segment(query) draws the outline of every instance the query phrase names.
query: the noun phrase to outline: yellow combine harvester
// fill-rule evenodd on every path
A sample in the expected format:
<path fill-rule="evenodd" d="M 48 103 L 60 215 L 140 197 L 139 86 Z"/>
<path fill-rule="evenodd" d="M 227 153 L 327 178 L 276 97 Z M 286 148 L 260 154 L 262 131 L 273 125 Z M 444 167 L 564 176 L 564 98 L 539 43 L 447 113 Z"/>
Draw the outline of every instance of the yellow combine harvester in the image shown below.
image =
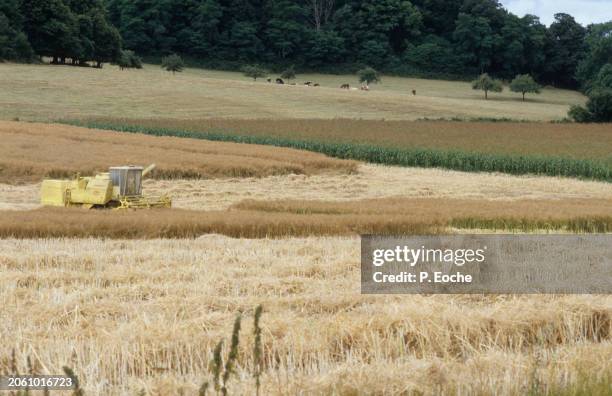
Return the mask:
<path fill-rule="evenodd" d="M 155 168 L 155 163 L 146 168 L 135 166 L 110 167 L 108 172 L 102 173 L 89 177 L 82 177 L 78 174 L 73 180 L 43 180 L 41 190 L 41 204 L 51 206 L 60 206 L 64 207 L 75 206 L 89 208 L 138 208 L 171 207 L 171 198 L 165 195 L 159 196 L 143 196 L 142 191 L 142 179 Z"/>

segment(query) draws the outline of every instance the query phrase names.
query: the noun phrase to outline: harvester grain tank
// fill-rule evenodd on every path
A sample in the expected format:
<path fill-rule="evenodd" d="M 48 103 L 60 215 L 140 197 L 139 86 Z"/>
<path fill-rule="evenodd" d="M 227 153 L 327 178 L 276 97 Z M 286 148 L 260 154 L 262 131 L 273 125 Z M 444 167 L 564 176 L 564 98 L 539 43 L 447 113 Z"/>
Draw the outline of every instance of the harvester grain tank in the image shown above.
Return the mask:
<path fill-rule="evenodd" d="M 142 194 L 142 179 L 155 168 L 155 163 L 145 168 L 138 166 L 121 166 L 109 168 L 109 172 L 99 173 L 93 176 L 83 177 L 78 174 L 71 180 L 43 180 L 41 188 L 41 204 L 51 206 L 75 206 L 89 208 L 140 208 L 171 207 L 171 198 L 166 195 L 158 196 L 147 196 Z"/>

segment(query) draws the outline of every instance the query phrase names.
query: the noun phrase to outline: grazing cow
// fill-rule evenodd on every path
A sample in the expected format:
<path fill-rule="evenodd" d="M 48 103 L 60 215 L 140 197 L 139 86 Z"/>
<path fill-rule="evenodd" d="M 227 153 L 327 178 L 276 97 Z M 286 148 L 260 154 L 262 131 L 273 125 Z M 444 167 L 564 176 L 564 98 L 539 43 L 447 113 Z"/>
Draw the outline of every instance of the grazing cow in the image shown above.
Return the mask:
<path fill-rule="evenodd" d="M 416 94 L 416 90 L 412 90 L 413 97 L 414 96 L 416 96 L 417 92 Z"/>
<path fill-rule="evenodd" d="M 270 83 L 271 83 L 272 79 L 271 81 L 271 78 L 267 78 L 267 82 Z"/>
<path fill-rule="evenodd" d="M 347 83 L 343 84 L 339 87 L 342 89 L 348 89 L 346 90 L 350 89 L 350 85 Z"/>
<path fill-rule="evenodd" d="M 365 85 L 363 86 L 362 87 L 361 85 L 360 90 L 366 91 L 369 91 L 369 86 Z"/>
<path fill-rule="evenodd" d="M 306 81 L 308 82 L 304 82 L 304 85 L 309 86 L 313 83 L 310 81 Z"/>
<path fill-rule="evenodd" d="M 318 83 L 314 83 L 313 85 L 314 87 L 318 87 L 321 85 Z"/>
<path fill-rule="evenodd" d="M 277 78 L 276 80 L 276 84 L 284 84 L 284 82 L 281 78 Z"/>

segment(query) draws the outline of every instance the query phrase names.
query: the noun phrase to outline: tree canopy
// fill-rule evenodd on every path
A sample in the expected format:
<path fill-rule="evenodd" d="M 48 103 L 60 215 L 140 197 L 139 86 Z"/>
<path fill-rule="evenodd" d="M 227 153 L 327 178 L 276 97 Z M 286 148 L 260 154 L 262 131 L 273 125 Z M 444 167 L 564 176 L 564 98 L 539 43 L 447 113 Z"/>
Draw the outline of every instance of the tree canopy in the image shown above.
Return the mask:
<path fill-rule="evenodd" d="M 503 85 L 501 81 L 491 78 L 488 74 L 484 73 L 484 74 L 480 75 L 478 79 L 472 81 L 472 88 L 475 90 L 480 90 L 484 91 L 485 95 L 485 99 L 488 99 L 488 94 L 491 90 L 491 92 L 503 92 Z"/>
<path fill-rule="evenodd" d="M 523 101 L 525 101 L 525 95 L 528 93 L 533 93 L 540 94 L 541 86 L 529 75 L 525 74 L 523 75 L 519 75 L 515 77 L 510 84 L 511 91 L 521 93 Z"/>
<path fill-rule="evenodd" d="M 256 82 L 257 78 L 266 77 L 268 74 L 267 70 L 257 65 L 246 65 L 242 67 L 242 71 L 244 75 L 251 78 Z"/>
<path fill-rule="evenodd" d="M 612 22 L 582 26 L 569 14 L 557 14 L 550 27 L 543 26 L 538 17 L 531 15 L 520 17 L 508 12 L 498 0 L 82 0 L 0 0 L 0 58 L 30 61 L 36 56 L 49 57 L 55 63 L 69 62 L 79 65 L 118 61 L 122 50 L 131 50 L 140 56 L 159 59 L 170 54 L 176 54 L 206 66 L 238 70 L 244 65 L 261 64 L 278 73 L 293 64 L 297 70 L 339 71 L 352 72 L 369 65 L 386 74 L 468 79 L 483 73 L 507 80 L 526 73 L 542 84 L 588 90 L 603 66 L 612 62 Z"/>
<path fill-rule="evenodd" d="M 380 77 L 377 71 L 371 67 L 366 67 L 358 71 L 357 75 L 358 75 L 359 82 L 364 83 L 365 83 L 367 87 L 370 83 L 376 83 L 380 82 Z"/>

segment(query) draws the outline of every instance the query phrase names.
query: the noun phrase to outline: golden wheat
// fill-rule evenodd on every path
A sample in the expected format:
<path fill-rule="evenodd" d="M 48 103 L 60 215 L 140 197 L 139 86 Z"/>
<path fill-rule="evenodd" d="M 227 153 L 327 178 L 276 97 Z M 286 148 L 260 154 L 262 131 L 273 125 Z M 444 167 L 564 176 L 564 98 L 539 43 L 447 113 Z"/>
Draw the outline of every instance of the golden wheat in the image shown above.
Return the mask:
<path fill-rule="evenodd" d="M 146 179 L 144 185 L 145 193 L 153 195 L 168 193 L 173 197 L 173 207 L 194 210 L 226 210 L 232 205 L 244 200 L 299 200 L 339 202 L 385 198 L 451 198 L 502 201 L 523 200 L 527 199 L 555 201 L 569 199 L 612 199 L 612 185 L 606 183 L 547 177 L 513 176 L 497 174 L 471 173 L 432 169 L 408 168 L 361 164 L 354 173 L 347 174 L 329 173 L 313 175 L 278 175 L 254 178 L 220 178 L 201 180 L 156 180 Z M 0 184 L 0 210 L 25 210 L 39 207 L 39 197 L 40 183 L 34 184 L 14 185 Z"/>
<path fill-rule="evenodd" d="M 0 122 L 0 181 L 11 183 L 22 181 L 38 181 L 45 176 L 70 177 L 75 173 L 89 174 L 105 170 L 112 165 L 157 163 L 158 169 L 153 173 L 153 177 L 162 178 L 248 177 L 284 174 L 308 174 L 326 172 L 353 172 L 357 166 L 355 162 L 332 159 L 319 154 L 290 149 L 167 137 L 161 138 L 88 129 L 62 125 L 9 122 Z"/>
<path fill-rule="evenodd" d="M 232 323 L 238 310 L 250 316 L 255 306 L 263 303 L 262 332 L 262 394 L 396 394 L 400 393 L 525 395 L 535 379 L 544 388 L 564 387 L 581 379 L 594 383 L 612 374 L 612 298 L 608 296 L 415 295 L 411 296 L 375 296 L 359 295 L 359 240 L 355 238 L 321 238 L 273 240 L 237 240 L 213 235 L 193 240 L 152 240 L 148 241 L 81 239 L 0 240 L 0 295 L 5 319 L 0 324 L 0 373 L 9 369 L 11 352 L 15 350 L 18 371 L 27 372 L 27 356 L 40 373 L 60 373 L 62 364 L 71 366 L 79 376 L 87 394 L 134 395 L 143 388 L 149 395 L 194 394 L 205 378 L 215 344 L 224 337 L 228 346 Z M 230 384 L 230 394 L 254 394 L 251 324 L 245 322 L 238 357 L 238 375 Z"/>

